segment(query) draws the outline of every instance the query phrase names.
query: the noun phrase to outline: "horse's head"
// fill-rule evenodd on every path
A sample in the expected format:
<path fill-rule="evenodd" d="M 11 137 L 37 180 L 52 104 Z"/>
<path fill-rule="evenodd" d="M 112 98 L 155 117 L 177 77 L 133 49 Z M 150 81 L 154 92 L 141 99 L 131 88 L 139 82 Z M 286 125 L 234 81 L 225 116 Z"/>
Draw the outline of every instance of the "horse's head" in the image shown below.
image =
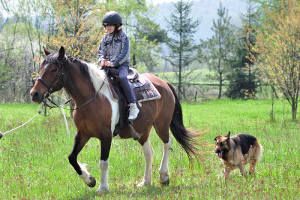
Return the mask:
<path fill-rule="evenodd" d="M 63 88 L 64 84 L 63 80 L 64 72 L 64 66 L 67 62 L 66 56 L 65 55 L 65 51 L 63 47 L 61 47 L 58 53 L 51 53 L 44 48 L 44 52 L 46 57 L 45 59 L 42 63 L 39 70 L 39 76 L 30 92 L 31 97 L 32 95 L 32 100 L 37 103 L 40 103 L 52 93 L 59 90 Z"/>

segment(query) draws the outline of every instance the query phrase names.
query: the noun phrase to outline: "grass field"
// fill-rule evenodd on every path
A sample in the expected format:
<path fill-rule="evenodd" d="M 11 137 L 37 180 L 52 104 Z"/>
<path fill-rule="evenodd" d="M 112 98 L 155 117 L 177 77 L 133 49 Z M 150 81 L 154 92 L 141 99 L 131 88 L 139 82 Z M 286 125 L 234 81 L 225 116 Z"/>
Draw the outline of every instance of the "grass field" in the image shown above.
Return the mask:
<path fill-rule="evenodd" d="M 283 101 L 276 101 L 275 106 L 275 121 L 270 121 L 271 102 L 254 100 L 242 101 L 219 100 L 196 104 L 183 104 L 183 112 L 185 124 L 190 130 L 209 130 L 199 139 L 203 145 L 199 161 L 191 169 L 186 155 L 174 139 L 173 150 L 170 155 L 170 184 L 167 188 L 160 185 L 158 171 L 162 154 L 162 144 L 153 130 L 151 137 L 151 141 L 155 152 L 153 164 L 153 179 L 152 186 L 141 188 L 135 187 L 142 179 L 144 171 L 144 160 L 141 147 L 138 143 L 132 140 L 114 140 L 111 151 L 110 158 L 109 181 L 110 191 L 100 198 L 105 199 L 300 199 L 300 114 L 298 110 L 298 121 L 291 121 L 290 107 Z M 11 134 L 5 135 L 0 141 L 0 199 L 6 200 L 15 199 L 63 199 L 99 199 L 96 190 L 99 185 L 100 171 L 99 166 L 100 150 L 99 141 L 91 139 L 78 158 L 79 162 L 88 164 L 89 171 L 98 181 L 95 188 L 88 188 L 78 176 L 75 171 L 68 162 L 67 156 L 72 151 L 75 128 L 71 120 L 68 120 L 72 135 L 68 137 L 60 110 L 52 109 L 47 117 L 40 116 L 26 126 Z M 222 165 L 214 151 L 214 137 L 220 133 L 224 134 L 229 130 L 234 134 L 241 132 L 256 136 L 264 148 L 262 159 L 257 165 L 255 177 L 242 177 L 238 170 L 232 173 L 229 181 L 225 183 L 222 171 Z M 1 104 L 0 109 L 0 130 L 3 132 L 17 126 L 34 115 L 39 110 L 39 105 L 9 104 Z"/>

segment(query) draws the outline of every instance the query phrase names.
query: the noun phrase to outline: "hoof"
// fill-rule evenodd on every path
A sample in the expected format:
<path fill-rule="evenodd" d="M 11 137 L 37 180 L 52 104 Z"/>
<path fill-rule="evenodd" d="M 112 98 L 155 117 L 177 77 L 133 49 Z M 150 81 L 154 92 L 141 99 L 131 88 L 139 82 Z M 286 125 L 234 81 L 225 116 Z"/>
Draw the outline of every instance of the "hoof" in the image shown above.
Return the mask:
<path fill-rule="evenodd" d="M 148 182 L 147 182 L 143 180 L 143 181 L 138 184 L 137 187 L 149 186 L 152 184 Z"/>
<path fill-rule="evenodd" d="M 87 185 L 90 187 L 94 187 L 96 185 L 96 181 L 94 177 L 92 176 L 89 177 L 90 181 Z"/>
<path fill-rule="evenodd" d="M 108 193 L 109 190 L 108 187 L 102 187 L 100 186 L 98 190 L 95 192 L 97 192 L 99 196 L 104 193 Z"/>
<path fill-rule="evenodd" d="M 168 172 L 162 173 L 164 172 L 160 172 L 160 181 L 161 185 L 166 186 L 168 186 L 170 182 L 169 173 Z"/>
<path fill-rule="evenodd" d="M 168 179 L 164 181 L 162 181 L 160 182 L 162 186 L 168 186 L 170 182 L 170 180 Z"/>

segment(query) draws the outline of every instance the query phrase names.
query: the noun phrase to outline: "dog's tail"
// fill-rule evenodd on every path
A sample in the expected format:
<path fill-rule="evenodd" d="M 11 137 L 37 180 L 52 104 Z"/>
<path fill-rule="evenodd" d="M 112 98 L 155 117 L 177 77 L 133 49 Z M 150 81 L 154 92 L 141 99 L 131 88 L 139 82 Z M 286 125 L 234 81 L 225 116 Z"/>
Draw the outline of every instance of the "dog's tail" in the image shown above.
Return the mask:
<path fill-rule="evenodd" d="M 195 139 L 196 135 L 193 135 L 191 132 L 186 129 L 183 123 L 182 108 L 174 88 L 171 84 L 168 83 L 169 86 L 175 98 L 175 107 L 173 115 L 170 126 L 171 131 L 176 140 L 181 146 L 184 149 L 188 156 L 190 161 L 192 162 L 194 157 L 198 155 L 199 151 L 198 146 L 199 148 L 199 144 Z"/>
<path fill-rule="evenodd" d="M 259 144 L 258 145 L 257 158 L 257 162 L 260 161 L 263 153 L 263 146 Z"/>

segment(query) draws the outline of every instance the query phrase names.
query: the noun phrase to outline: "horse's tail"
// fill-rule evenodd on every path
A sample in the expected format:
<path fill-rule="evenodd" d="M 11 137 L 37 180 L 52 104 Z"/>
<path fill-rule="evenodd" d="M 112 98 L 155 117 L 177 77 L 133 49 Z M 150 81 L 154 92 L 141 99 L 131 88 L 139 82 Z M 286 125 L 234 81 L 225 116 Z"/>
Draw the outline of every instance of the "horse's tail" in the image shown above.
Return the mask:
<path fill-rule="evenodd" d="M 168 83 L 168 84 L 172 91 L 175 98 L 175 107 L 170 127 L 173 134 L 173 135 L 177 141 L 182 147 L 184 149 L 188 156 L 190 161 L 192 161 L 193 157 L 197 156 L 199 151 L 197 146 L 199 145 L 195 140 L 196 135 L 194 135 L 186 129 L 183 123 L 182 108 L 174 88 L 171 84 Z"/>

